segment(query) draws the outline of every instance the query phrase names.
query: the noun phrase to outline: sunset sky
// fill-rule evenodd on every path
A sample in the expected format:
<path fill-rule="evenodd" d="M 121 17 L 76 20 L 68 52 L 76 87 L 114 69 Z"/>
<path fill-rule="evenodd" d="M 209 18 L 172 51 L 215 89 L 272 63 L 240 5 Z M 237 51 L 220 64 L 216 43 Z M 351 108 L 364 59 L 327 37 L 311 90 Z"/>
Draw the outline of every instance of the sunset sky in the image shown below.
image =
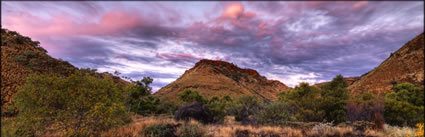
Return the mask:
<path fill-rule="evenodd" d="M 270 79 L 279 80 L 292 88 L 300 82 L 308 82 L 312 84 L 330 80 L 338 74 L 348 77 L 361 75 L 375 68 L 393 52 L 397 50 L 407 42 L 424 31 L 424 1 L 398 2 L 369 2 L 365 1 L 357 2 L 321 2 L 317 1 L 301 2 L 286 1 L 282 2 L 144 2 L 140 1 L 114 2 L 102 2 L 98 1 L 88 2 L 5 2 L 1 1 L 1 24 L 3 28 L 16 31 L 41 43 L 51 56 L 65 60 L 80 68 L 96 68 L 100 72 L 122 72 L 121 76 L 127 76 L 139 81 L 144 76 L 151 76 L 154 80 L 153 87 L 154 91 L 168 84 L 176 79 L 201 59 L 221 60 L 231 62 L 243 68 L 251 68 Z"/>

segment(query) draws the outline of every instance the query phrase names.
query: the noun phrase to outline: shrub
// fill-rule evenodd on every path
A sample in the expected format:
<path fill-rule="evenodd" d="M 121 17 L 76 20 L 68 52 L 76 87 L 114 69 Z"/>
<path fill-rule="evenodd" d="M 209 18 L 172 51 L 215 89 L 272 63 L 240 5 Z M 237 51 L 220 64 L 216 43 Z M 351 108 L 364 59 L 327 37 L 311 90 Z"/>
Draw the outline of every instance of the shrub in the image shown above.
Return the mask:
<path fill-rule="evenodd" d="M 205 132 L 201 127 L 199 124 L 193 124 L 187 123 L 189 124 L 185 124 L 178 128 L 178 133 L 179 137 L 203 137 L 205 136 Z"/>
<path fill-rule="evenodd" d="M 301 83 L 301 84 L 290 90 L 286 93 L 282 93 L 280 97 L 280 101 L 281 101 L 287 105 L 287 110 L 290 115 L 294 115 L 296 118 L 298 120 L 306 122 L 319 122 L 323 121 L 325 113 L 324 110 L 321 110 L 322 100 L 320 92 L 320 89 L 314 86 L 309 86 L 309 84 L 307 83 Z"/>
<path fill-rule="evenodd" d="M 286 121 L 291 120 L 290 116 L 289 115 L 286 111 L 285 106 L 283 103 L 276 102 L 274 103 L 273 103 L 266 105 L 264 109 L 255 114 L 255 117 L 258 122 L 262 124 L 279 125 L 285 122 Z"/>
<path fill-rule="evenodd" d="M 143 133 L 144 137 L 175 137 L 176 127 L 172 125 L 168 124 L 155 124 L 157 125 L 152 125 L 147 127 L 143 129 Z"/>
<path fill-rule="evenodd" d="M 200 102 L 206 104 L 207 102 L 207 100 L 206 100 L 200 95 L 199 94 L 196 90 L 189 89 L 185 89 L 184 91 L 178 94 L 178 98 L 186 104 L 189 104 L 195 102 L 195 101 Z"/>
<path fill-rule="evenodd" d="M 357 97 L 355 97 L 347 103 L 347 111 L 346 120 L 353 122 L 358 121 L 367 121 L 374 122 L 376 127 L 375 128 L 381 129 L 383 128 L 384 120 L 383 116 L 384 112 L 384 104 L 381 98 L 377 97 L 376 97 L 372 94 L 368 92 L 367 92 Z"/>
<path fill-rule="evenodd" d="M 55 74 L 29 75 L 26 82 L 19 90 L 14 97 L 16 107 L 19 111 L 17 118 L 18 127 L 28 134 L 33 134 L 37 132 L 44 132 L 47 126 L 51 125 L 62 133 L 63 136 L 96 136 L 101 131 L 130 121 L 129 115 L 125 111 L 123 91 L 121 86 L 113 82 L 111 78 L 102 79 L 77 72 L 67 77 L 62 77 Z"/>
<path fill-rule="evenodd" d="M 325 114 L 325 119 L 329 121 L 333 121 L 337 123 L 344 122 L 345 120 L 346 112 L 346 108 L 347 101 L 349 97 L 348 92 L 348 88 L 347 90 L 348 85 L 345 81 L 342 75 L 337 75 L 332 81 L 328 83 L 321 87 L 322 92 L 321 90 L 323 105 L 322 103 L 321 109 L 324 110 Z"/>
<path fill-rule="evenodd" d="M 413 126 L 417 123 L 424 123 L 424 87 L 416 87 L 409 83 L 403 83 L 395 86 L 394 91 L 388 93 L 385 97 L 385 111 L 384 115 L 386 122 L 393 125 L 402 126 L 404 125 Z"/>

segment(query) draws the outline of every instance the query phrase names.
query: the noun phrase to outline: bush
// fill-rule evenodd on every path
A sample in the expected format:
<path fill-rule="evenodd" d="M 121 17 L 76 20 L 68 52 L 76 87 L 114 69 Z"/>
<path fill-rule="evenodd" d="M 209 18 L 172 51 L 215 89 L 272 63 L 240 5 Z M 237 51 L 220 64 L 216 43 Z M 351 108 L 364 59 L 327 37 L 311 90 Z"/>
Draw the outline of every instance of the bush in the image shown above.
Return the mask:
<path fill-rule="evenodd" d="M 355 97 L 347 103 L 347 111 L 346 120 L 349 121 L 353 122 L 358 121 L 367 121 L 374 122 L 376 127 L 375 128 L 381 129 L 383 128 L 384 120 L 383 116 L 384 112 L 384 104 L 381 98 L 377 97 L 376 97 L 372 94 L 368 92 L 367 92 L 357 97 Z"/>
<path fill-rule="evenodd" d="M 384 115 L 386 122 L 393 125 L 402 126 L 406 125 L 409 126 L 413 126 L 417 123 L 424 123 L 424 87 L 416 87 L 409 83 L 403 83 L 401 84 L 397 84 L 392 92 L 388 93 L 385 97 L 385 111 Z"/>
<path fill-rule="evenodd" d="M 118 84 L 114 83 L 111 78 L 102 79 L 77 72 L 67 77 L 62 77 L 55 74 L 30 75 L 25 83 L 14 96 L 15 105 L 19 112 L 17 118 L 19 122 L 19 128 L 27 134 L 33 134 L 37 132 L 44 132 L 49 125 L 54 125 L 53 127 L 60 131 L 63 136 L 96 136 L 102 131 L 111 128 L 111 127 L 129 122 L 130 118 L 126 111 L 124 104 L 123 88 Z"/>
<path fill-rule="evenodd" d="M 201 128 L 199 124 L 184 124 L 184 125 L 178 128 L 178 133 L 179 137 L 204 137 L 205 135 L 205 131 Z"/>
<path fill-rule="evenodd" d="M 314 86 L 309 86 L 309 84 L 307 83 L 301 83 L 300 85 L 288 91 L 287 93 L 283 92 L 280 97 L 280 101 L 281 101 L 287 105 L 287 111 L 290 115 L 294 115 L 295 116 L 297 120 L 307 122 L 319 122 L 323 121 L 325 114 L 324 110 L 321 109 L 322 102 L 323 102 L 321 97 L 320 90 L 320 89 Z"/>
<path fill-rule="evenodd" d="M 266 107 L 254 115 L 256 116 L 254 116 L 259 123 L 263 124 L 278 125 L 282 124 L 286 121 L 291 120 L 290 116 L 289 115 L 286 111 L 285 106 L 283 103 L 275 102 L 264 106 Z"/>
<path fill-rule="evenodd" d="M 195 101 L 205 104 L 207 103 L 207 100 L 206 100 L 200 95 L 199 94 L 196 90 L 186 89 L 184 91 L 178 94 L 178 98 L 186 104 L 189 104 L 195 102 Z"/>
<path fill-rule="evenodd" d="M 337 75 L 332 81 L 328 83 L 321 87 L 322 101 L 322 110 L 324 110 L 325 114 L 325 119 L 329 121 L 333 121 L 336 123 L 344 122 L 345 121 L 346 111 L 347 111 L 345 107 L 346 107 L 347 101 L 349 97 L 348 92 L 348 88 L 347 90 L 348 85 L 345 81 L 342 75 Z"/>
<path fill-rule="evenodd" d="M 152 125 L 145 128 L 144 127 L 143 134 L 146 137 L 175 137 L 176 127 L 172 125 L 168 124 L 158 124 L 156 125 Z"/>

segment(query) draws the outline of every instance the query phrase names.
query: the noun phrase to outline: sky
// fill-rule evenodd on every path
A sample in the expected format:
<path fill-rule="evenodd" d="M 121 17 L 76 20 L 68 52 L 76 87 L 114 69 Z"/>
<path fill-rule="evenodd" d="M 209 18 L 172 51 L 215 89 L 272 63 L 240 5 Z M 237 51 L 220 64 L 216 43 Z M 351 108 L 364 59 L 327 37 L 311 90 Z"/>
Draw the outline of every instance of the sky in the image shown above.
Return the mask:
<path fill-rule="evenodd" d="M 340 73 L 345 77 L 359 76 L 375 68 L 390 55 L 410 40 L 424 31 L 424 1 L 396 2 L 360 1 L 356 2 L 342 1 L 337 2 L 323 1 L 310 1 L 298 2 L 292 1 L 258 2 L 177 2 L 153 2 L 137 1 L 117 2 L 111 1 L 103 2 L 99 1 L 59 2 L 33 2 L 1 1 L 1 23 L 2 27 L 19 33 L 41 42 L 41 46 L 47 50 L 49 55 L 68 61 L 75 66 L 81 68 L 93 68 L 101 72 L 113 72 L 117 70 L 124 76 L 139 80 L 146 76 L 152 77 L 154 81 L 152 85 L 154 92 L 172 82 L 202 59 L 222 60 L 233 63 L 242 68 L 249 68 L 257 70 L 260 74 L 270 79 L 278 80 L 292 88 L 302 82 L 307 82 L 311 84 L 328 81 Z"/>

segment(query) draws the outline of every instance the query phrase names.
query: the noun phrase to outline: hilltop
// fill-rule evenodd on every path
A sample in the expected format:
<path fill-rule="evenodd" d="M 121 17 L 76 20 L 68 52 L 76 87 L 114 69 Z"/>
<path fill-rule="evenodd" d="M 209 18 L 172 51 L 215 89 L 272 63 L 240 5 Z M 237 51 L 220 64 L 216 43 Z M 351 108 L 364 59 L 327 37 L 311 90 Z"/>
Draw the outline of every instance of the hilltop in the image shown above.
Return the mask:
<path fill-rule="evenodd" d="M 194 67 L 188 70 L 181 76 L 177 80 L 162 88 L 153 95 L 166 98 L 176 101 L 177 94 L 186 89 L 193 89 L 198 91 L 202 96 L 209 97 L 216 96 L 221 97 L 227 95 L 233 98 L 236 98 L 241 95 L 251 95 L 263 100 L 276 100 L 279 93 L 288 89 L 287 85 L 275 80 L 268 80 L 266 77 L 262 76 L 256 71 L 252 69 L 243 69 L 231 63 L 219 61 L 203 59 L 196 63 Z"/>

